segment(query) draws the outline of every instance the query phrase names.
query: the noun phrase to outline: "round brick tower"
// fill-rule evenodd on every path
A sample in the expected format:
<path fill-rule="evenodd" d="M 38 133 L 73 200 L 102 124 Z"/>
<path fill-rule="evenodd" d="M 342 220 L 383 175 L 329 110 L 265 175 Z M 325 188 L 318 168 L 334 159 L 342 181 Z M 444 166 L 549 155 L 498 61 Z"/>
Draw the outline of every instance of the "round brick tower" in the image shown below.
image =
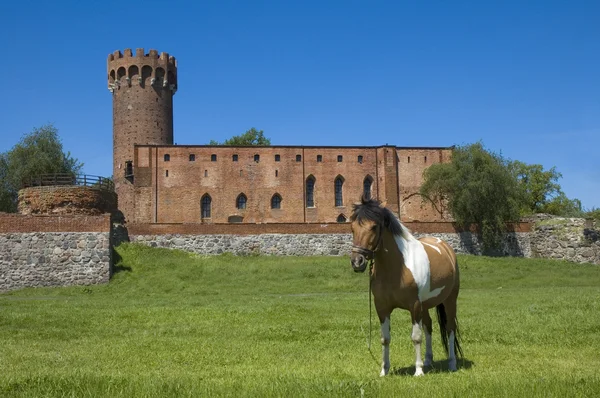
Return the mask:
<path fill-rule="evenodd" d="M 145 53 L 143 48 L 137 48 L 134 56 L 131 49 L 126 49 L 123 53 L 116 51 L 108 56 L 108 88 L 113 97 L 113 177 L 118 198 L 118 206 L 129 222 L 135 221 L 135 211 L 133 182 L 135 173 L 134 167 L 134 144 L 173 145 L 173 96 L 177 89 L 177 64 L 175 58 L 164 52 L 159 54 L 155 49 Z"/>

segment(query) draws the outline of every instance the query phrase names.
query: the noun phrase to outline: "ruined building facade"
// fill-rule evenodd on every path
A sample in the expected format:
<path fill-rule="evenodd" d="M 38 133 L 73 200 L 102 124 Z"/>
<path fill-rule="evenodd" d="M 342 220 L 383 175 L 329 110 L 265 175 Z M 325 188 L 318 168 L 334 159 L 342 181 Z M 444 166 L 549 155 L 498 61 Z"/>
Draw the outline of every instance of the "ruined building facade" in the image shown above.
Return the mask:
<path fill-rule="evenodd" d="M 356 147 L 278 146 L 256 147 L 240 147 L 197 145 L 173 145 L 173 96 L 178 88 L 176 59 L 163 52 L 126 49 L 122 54 L 119 50 L 108 56 L 108 85 L 113 97 L 113 176 L 120 209 L 129 223 L 319 223 L 344 222 L 349 218 L 353 205 L 364 192 L 384 202 L 405 221 L 439 221 L 447 218 L 442 209 L 422 200 L 418 193 L 422 181 L 422 172 L 432 164 L 449 161 L 452 149 L 447 147 L 423 148 L 396 146 Z"/>

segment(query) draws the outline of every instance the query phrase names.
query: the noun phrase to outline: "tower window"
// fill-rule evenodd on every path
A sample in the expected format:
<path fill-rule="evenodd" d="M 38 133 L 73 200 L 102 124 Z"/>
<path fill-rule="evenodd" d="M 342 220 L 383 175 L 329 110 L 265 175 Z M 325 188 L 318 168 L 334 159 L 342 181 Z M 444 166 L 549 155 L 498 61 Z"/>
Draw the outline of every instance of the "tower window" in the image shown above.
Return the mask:
<path fill-rule="evenodd" d="M 208 177 L 208 172 L 206 169 L 204 172 L 204 177 Z"/>
<path fill-rule="evenodd" d="M 125 164 L 125 177 L 129 177 L 133 175 L 133 165 L 132 161 L 126 161 Z"/>
<path fill-rule="evenodd" d="M 260 160 L 260 156 L 259 154 L 255 154 L 254 156 L 254 160 L 255 162 L 259 162 Z"/>
<path fill-rule="evenodd" d="M 196 160 L 195 154 L 190 154 L 189 157 L 189 161 L 193 161 L 192 162 Z"/>
<path fill-rule="evenodd" d="M 342 155 L 338 155 L 337 158 L 337 162 L 341 162 L 343 161 L 343 157 Z"/>
<path fill-rule="evenodd" d="M 297 154 L 296 157 L 296 162 L 301 162 L 302 160 L 302 156 L 299 154 Z"/>
<path fill-rule="evenodd" d="M 407 161 L 407 163 L 410 163 L 410 159 L 411 161 L 410 156 L 408 156 Z"/>
<path fill-rule="evenodd" d="M 334 186 L 335 190 L 335 206 L 338 207 L 343 206 L 343 191 L 342 193 L 343 185 L 343 178 L 338 176 L 335 180 Z"/>
<path fill-rule="evenodd" d="M 165 154 L 164 156 L 164 160 L 165 162 L 170 161 L 170 156 L 169 154 Z"/>
<path fill-rule="evenodd" d="M 335 220 L 339 223 L 343 223 L 347 222 L 347 218 L 342 214 L 340 214 L 337 218 L 337 220 Z"/>
<path fill-rule="evenodd" d="M 202 197 L 201 202 L 201 217 L 204 218 L 210 218 L 211 216 L 211 203 L 212 201 L 210 195 L 206 194 Z"/>
<path fill-rule="evenodd" d="M 212 162 L 216 162 L 217 160 L 217 155 L 215 154 L 211 154 L 211 160 Z"/>
<path fill-rule="evenodd" d="M 278 194 L 274 194 L 271 200 L 271 208 L 274 209 L 280 209 L 281 207 L 281 203 L 282 199 L 280 195 Z"/>
<path fill-rule="evenodd" d="M 427 156 L 424 156 L 424 163 L 427 163 Z"/>
<path fill-rule="evenodd" d="M 309 207 L 314 207 L 314 189 L 315 181 L 314 177 L 310 176 L 309 176 L 306 181 L 306 206 Z"/>
<path fill-rule="evenodd" d="M 237 197 L 236 204 L 236 208 L 239 209 L 246 209 L 247 197 L 242 193 Z"/>
<path fill-rule="evenodd" d="M 275 170 L 275 176 L 278 177 L 278 170 Z"/>
<path fill-rule="evenodd" d="M 358 163 L 361 164 L 363 163 L 363 155 L 358 155 Z"/>
<path fill-rule="evenodd" d="M 371 199 L 371 195 L 372 179 L 370 176 L 366 176 L 363 182 L 363 193 L 364 197 L 368 200 Z"/>
<path fill-rule="evenodd" d="M 275 161 L 278 162 L 280 161 L 280 156 L 281 155 L 277 154 L 275 156 Z"/>
<path fill-rule="evenodd" d="M 237 154 L 233 154 L 232 156 L 232 160 L 233 162 L 237 162 L 238 160 L 238 156 Z"/>
<path fill-rule="evenodd" d="M 169 176 L 169 172 L 167 169 L 165 175 L 167 177 Z"/>
<path fill-rule="evenodd" d="M 317 162 L 322 162 L 322 155 L 317 155 Z"/>

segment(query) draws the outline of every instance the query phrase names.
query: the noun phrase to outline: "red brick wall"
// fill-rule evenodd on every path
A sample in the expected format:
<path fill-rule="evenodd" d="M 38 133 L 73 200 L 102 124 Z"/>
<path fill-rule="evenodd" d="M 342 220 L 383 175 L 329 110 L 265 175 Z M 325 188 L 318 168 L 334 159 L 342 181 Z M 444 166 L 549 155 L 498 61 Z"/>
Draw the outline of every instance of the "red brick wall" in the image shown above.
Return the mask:
<path fill-rule="evenodd" d="M 137 146 L 135 162 L 135 222 L 195 222 L 224 223 L 232 216 L 242 216 L 244 223 L 269 222 L 335 222 L 339 215 L 350 216 L 352 204 L 362 196 L 364 178 L 373 178 L 372 195 L 377 196 L 377 155 L 376 148 L 330 147 L 228 147 L 193 146 Z M 305 181 L 310 176 L 315 177 L 314 208 L 305 207 Z M 212 198 L 211 219 L 201 220 L 200 201 L 206 193 Z M 335 180 L 339 175 L 343 180 L 343 206 L 335 207 Z M 246 209 L 236 209 L 236 199 L 242 193 L 248 198 Z M 282 196 L 281 209 L 271 209 L 271 200 L 274 194 Z M 190 154 L 195 155 L 195 161 L 189 161 Z M 217 156 L 217 161 L 210 161 L 213 154 Z M 254 155 L 259 155 L 259 162 L 254 161 Z M 237 161 L 231 160 L 235 153 L 238 157 Z M 275 155 L 279 155 L 281 161 L 275 161 Z M 301 161 L 296 161 L 297 154 L 301 157 Z M 338 163 L 338 156 L 342 156 L 342 161 Z M 362 156 L 362 164 L 358 160 L 358 156 Z M 316 161 L 320 154 L 322 162 Z M 167 153 L 170 161 L 164 160 Z"/>
<path fill-rule="evenodd" d="M 98 216 L 64 215 L 59 216 L 41 215 L 37 215 L 33 216 L 16 214 L 0 213 L 0 233 L 21 233 L 44 232 L 110 232 L 111 224 L 110 214 L 106 214 Z"/>
<path fill-rule="evenodd" d="M 244 223 L 335 222 L 340 215 L 349 217 L 354 203 L 361 197 L 365 178 L 372 179 L 372 196 L 386 202 L 387 207 L 398 213 L 399 207 L 403 221 L 442 221 L 447 214 L 440 214 L 432 205 L 422 204 L 417 192 L 422 182 L 422 173 L 427 166 L 449 159 L 450 149 L 431 148 L 419 149 L 405 149 L 392 147 L 255 147 L 177 146 L 154 146 L 138 145 L 135 152 L 135 180 L 134 219 L 129 222 L 189 223 L 193 222 L 226 223 L 232 215 L 241 217 Z M 307 207 L 305 200 L 305 182 L 311 176 L 315 178 L 314 207 Z M 200 203 L 203 195 L 209 195 L 212 200 L 210 219 L 201 220 Z M 343 179 L 343 206 L 335 206 L 335 180 L 338 176 Z M 271 199 L 275 193 L 282 197 L 281 209 L 271 209 Z M 241 193 L 247 197 L 246 209 L 236 209 L 236 200 Z M 281 161 L 275 161 L 275 155 L 279 155 Z M 194 155 L 195 160 L 190 162 L 190 155 Z M 216 155 L 216 161 L 211 160 L 211 155 Z M 259 161 L 254 160 L 255 155 L 259 155 Z M 170 161 L 165 161 L 165 155 L 169 156 Z M 298 154 L 302 161 L 295 161 Z M 237 155 L 237 161 L 233 161 L 233 155 Z M 362 155 L 362 162 L 357 161 Z"/>
<path fill-rule="evenodd" d="M 400 190 L 401 206 L 400 217 L 403 222 L 416 221 L 436 221 L 451 220 L 450 216 L 439 203 L 435 206 L 427 202 L 423 202 L 422 198 L 419 193 L 419 189 L 423 183 L 423 173 L 425 169 L 433 164 L 450 162 L 451 148 L 397 148 L 397 154 L 399 165 L 398 182 Z"/>
<path fill-rule="evenodd" d="M 133 186 L 125 177 L 126 161 L 134 161 L 134 144 L 173 144 L 173 95 L 174 91 L 169 84 L 177 85 L 177 68 L 175 59 L 166 53 L 159 54 L 156 50 L 150 50 L 147 55 L 143 49 L 136 49 L 135 55 L 129 48 L 122 53 L 118 51 L 108 56 L 107 68 L 109 87 L 112 87 L 113 107 L 113 174 L 116 191 L 119 197 L 119 208 L 128 220 L 134 219 L 134 197 Z M 154 84 L 150 83 L 155 78 Z"/>
<path fill-rule="evenodd" d="M 236 235 L 283 234 L 351 234 L 350 223 L 285 223 L 263 224 L 200 224 L 196 223 L 184 224 L 164 223 L 162 224 L 133 224 L 128 226 L 129 235 L 159 235 L 170 234 L 209 235 L 213 234 Z M 450 222 L 409 222 L 402 224 L 412 232 L 421 234 L 444 233 L 457 233 L 465 230 Z M 531 223 L 509 224 L 509 232 L 531 232 Z M 469 230 L 474 232 L 474 227 Z"/>

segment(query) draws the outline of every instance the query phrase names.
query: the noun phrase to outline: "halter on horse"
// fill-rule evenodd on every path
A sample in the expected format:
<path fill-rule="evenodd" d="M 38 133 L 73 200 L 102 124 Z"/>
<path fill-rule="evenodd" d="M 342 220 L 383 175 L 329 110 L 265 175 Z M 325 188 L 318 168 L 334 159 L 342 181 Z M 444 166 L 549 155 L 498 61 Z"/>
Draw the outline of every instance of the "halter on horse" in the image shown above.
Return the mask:
<path fill-rule="evenodd" d="M 381 324 L 382 346 L 382 365 L 381 376 L 388 375 L 390 368 L 389 354 L 390 332 L 390 315 L 394 308 L 406 309 L 411 313 L 412 325 L 412 340 L 416 351 L 415 376 L 423 375 L 423 366 L 431 366 L 433 359 L 431 340 L 432 321 L 428 310 L 436 306 L 442 341 L 448 356 L 449 370 L 456 371 L 455 348 L 462 358 L 462 351 L 458 342 L 458 327 L 456 317 L 456 307 L 459 290 L 459 272 L 456 256 L 452 248 L 445 242 L 437 238 L 427 237 L 417 240 L 398 220 L 391 211 L 383 206 L 377 201 L 363 198 L 360 203 L 354 205 L 351 220 L 353 239 L 351 262 L 354 272 L 364 272 L 368 262 L 372 260 L 371 285 L 375 306 Z M 421 357 L 422 328 L 425 332 L 426 350 L 424 364 Z"/>

